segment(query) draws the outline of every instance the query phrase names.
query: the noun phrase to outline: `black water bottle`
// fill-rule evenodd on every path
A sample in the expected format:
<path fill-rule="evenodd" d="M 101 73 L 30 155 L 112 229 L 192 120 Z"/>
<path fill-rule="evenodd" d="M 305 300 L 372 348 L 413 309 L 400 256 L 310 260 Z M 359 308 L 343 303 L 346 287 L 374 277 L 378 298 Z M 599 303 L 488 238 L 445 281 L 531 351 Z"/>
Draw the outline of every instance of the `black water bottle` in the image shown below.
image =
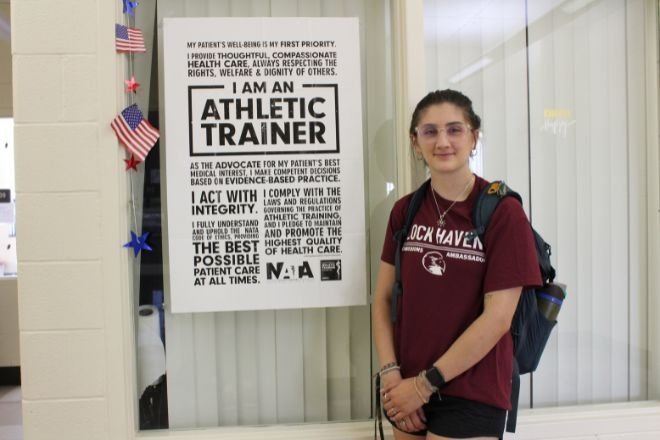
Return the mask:
<path fill-rule="evenodd" d="M 559 283 L 550 283 L 536 290 L 538 308 L 541 314 L 550 321 L 556 321 L 559 312 L 566 295 L 566 285 Z"/>

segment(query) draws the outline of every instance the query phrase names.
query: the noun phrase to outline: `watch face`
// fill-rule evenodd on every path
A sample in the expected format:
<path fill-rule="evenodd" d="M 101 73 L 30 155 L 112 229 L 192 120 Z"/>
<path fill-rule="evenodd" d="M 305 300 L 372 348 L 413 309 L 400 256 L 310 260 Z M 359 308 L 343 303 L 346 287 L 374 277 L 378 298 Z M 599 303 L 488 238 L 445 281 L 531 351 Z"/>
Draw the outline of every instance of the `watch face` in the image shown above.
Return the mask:
<path fill-rule="evenodd" d="M 435 367 L 431 367 L 430 369 L 426 371 L 426 377 L 431 384 L 436 387 L 441 387 L 445 382 L 443 377 L 439 370 Z"/>

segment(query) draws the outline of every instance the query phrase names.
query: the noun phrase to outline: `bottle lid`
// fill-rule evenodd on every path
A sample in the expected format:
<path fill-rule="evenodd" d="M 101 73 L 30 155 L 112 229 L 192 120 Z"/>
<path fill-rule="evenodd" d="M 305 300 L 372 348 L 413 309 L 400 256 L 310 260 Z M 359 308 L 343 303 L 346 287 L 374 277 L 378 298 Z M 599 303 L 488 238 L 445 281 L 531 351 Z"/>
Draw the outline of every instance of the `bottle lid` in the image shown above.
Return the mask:
<path fill-rule="evenodd" d="M 563 302 L 563 300 L 551 295 L 549 295 L 543 292 L 538 292 L 537 295 L 538 298 L 541 299 L 548 301 L 561 306 Z"/>
<path fill-rule="evenodd" d="M 545 294 L 556 298 L 561 300 L 565 299 L 566 295 L 565 286 L 557 283 L 551 283 L 539 290 L 539 292 L 543 292 Z"/>

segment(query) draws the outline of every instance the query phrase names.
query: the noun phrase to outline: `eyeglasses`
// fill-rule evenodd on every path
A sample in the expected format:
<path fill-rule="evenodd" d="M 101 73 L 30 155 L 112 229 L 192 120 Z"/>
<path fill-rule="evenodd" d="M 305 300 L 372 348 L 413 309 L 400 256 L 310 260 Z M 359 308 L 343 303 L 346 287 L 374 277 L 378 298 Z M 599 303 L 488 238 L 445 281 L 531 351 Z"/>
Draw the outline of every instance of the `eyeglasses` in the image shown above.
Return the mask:
<path fill-rule="evenodd" d="M 434 124 L 426 124 L 416 127 L 415 131 L 421 141 L 427 143 L 434 142 L 438 137 L 441 131 L 445 131 L 446 136 L 450 140 L 460 140 L 470 131 L 471 127 L 467 124 L 460 122 L 447 124 L 443 129 Z"/>

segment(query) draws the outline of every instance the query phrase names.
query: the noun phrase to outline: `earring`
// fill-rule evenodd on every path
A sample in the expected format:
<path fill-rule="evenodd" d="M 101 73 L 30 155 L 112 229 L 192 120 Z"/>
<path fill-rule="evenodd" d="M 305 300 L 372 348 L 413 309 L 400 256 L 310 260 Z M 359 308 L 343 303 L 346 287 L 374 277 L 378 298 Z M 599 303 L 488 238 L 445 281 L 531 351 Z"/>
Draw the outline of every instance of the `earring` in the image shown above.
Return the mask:
<path fill-rule="evenodd" d="M 415 153 L 415 157 L 418 161 L 422 161 L 423 160 L 423 156 L 419 153 Z"/>

